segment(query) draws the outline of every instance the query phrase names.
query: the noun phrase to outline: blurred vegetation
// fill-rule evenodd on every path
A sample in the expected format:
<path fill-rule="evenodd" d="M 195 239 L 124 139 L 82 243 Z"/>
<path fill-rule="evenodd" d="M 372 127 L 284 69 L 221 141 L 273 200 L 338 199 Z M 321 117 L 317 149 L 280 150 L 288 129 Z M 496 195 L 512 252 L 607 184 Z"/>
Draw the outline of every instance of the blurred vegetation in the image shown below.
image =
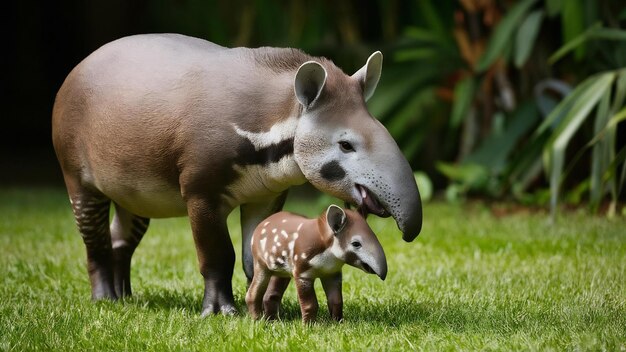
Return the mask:
<path fill-rule="evenodd" d="M 23 32 L 39 19 L 43 19 L 39 41 L 19 41 L 16 66 L 27 74 L 9 73 L 9 83 L 13 75 L 24 96 L 13 101 L 28 101 L 35 87 L 49 87 L 49 101 L 71 67 L 101 44 L 125 35 L 148 32 L 177 32 L 204 38 L 226 46 L 289 46 L 301 48 L 310 54 L 327 56 L 348 73 L 356 72 L 373 50 L 381 50 L 385 57 L 383 75 L 377 91 L 369 103 L 371 112 L 387 126 L 416 171 L 421 171 L 419 180 L 435 190 L 445 190 L 446 198 L 457 201 L 473 195 L 492 199 L 513 199 L 526 204 L 551 206 L 554 212 L 559 200 L 575 204 L 590 204 L 590 210 L 616 214 L 623 203 L 626 148 L 625 130 L 626 104 L 626 2 L 622 0 L 505 0 L 411 1 L 389 0 L 366 1 L 188 0 L 110 0 L 89 2 L 69 1 L 57 6 L 47 4 L 40 8 L 23 1 L 17 4 L 18 18 L 33 18 L 18 23 L 18 32 Z M 36 57 L 42 58 L 39 65 L 60 67 L 64 70 L 38 83 L 23 80 L 39 71 L 30 68 Z M 20 122 L 19 114 L 34 104 L 17 104 L 8 107 L 9 116 Z M 43 56 L 40 47 L 49 49 L 51 54 Z M 44 118 L 49 120 L 49 109 L 46 105 Z"/>
<path fill-rule="evenodd" d="M 299 47 L 310 53 L 329 57 L 351 74 L 374 49 L 382 49 L 385 55 L 384 74 L 376 94 L 369 104 L 372 113 L 386 125 L 415 169 L 426 171 L 438 189 L 446 187 L 446 198 L 456 201 L 470 195 L 513 199 L 530 204 L 550 204 L 554 213 L 561 192 L 569 203 L 587 202 L 595 212 L 608 199 L 608 215 L 614 215 L 623 187 L 626 150 L 625 140 L 618 137 L 626 115 L 626 31 L 621 29 L 626 23 L 626 2 L 611 0 L 542 0 L 500 1 L 495 0 L 425 1 L 377 1 L 363 2 L 297 1 L 209 2 L 197 0 L 179 1 L 157 0 L 150 2 L 151 19 L 160 23 L 179 21 L 180 28 L 228 46 L 247 46 L 266 45 Z"/>

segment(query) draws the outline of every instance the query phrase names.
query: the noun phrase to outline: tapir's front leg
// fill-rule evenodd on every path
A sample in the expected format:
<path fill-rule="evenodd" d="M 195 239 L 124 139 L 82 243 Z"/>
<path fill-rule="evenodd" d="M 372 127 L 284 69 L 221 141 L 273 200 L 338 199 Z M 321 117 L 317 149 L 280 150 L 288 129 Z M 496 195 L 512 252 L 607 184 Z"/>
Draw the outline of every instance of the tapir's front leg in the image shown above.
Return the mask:
<path fill-rule="evenodd" d="M 235 257 L 234 249 L 230 239 L 226 223 L 226 215 L 203 198 L 192 198 L 187 201 L 187 205 L 199 263 L 200 271 L 205 281 L 205 288 L 202 313 L 203 316 L 220 312 L 226 315 L 231 315 L 237 312 L 234 303 L 232 288 L 232 279 Z"/>
<path fill-rule="evenodd" d="M 339 273 L 332 276 L 321 278 L 322 285 L 326 295 L 329 311 L 332 318 L 337 321 L 341 321 L 343 317 L 343 313 L 342 282 L 342 275 L 340 271 Z"/>
<path fill-rule="evenodd" d="M 315 292 L 314 287 L 314 279 L 300 278 L 295 278 L 296 287 L 300 306 L 301 307 L 302 319 L 304 323 L 309 323 L 314 321 L 316 317 L 318 310 L 318 303 Z"/>
<path fill-rule="evenodd" d="M 254 273 L 253 266 L 253 257 L 251 251 L 250 240 L 255 229 L 259 223 L 270 215 L 275 213 L 281 210 L 285 202 L 287 195 L 287 191 L 285 191 L 278 196 L 278 197 L 266 202 L 241 204 L 240 209 L 240 215 L 242 234 L 242 260 L 244 271 L 248 280 L 248 284 L 250 284 Z"/>

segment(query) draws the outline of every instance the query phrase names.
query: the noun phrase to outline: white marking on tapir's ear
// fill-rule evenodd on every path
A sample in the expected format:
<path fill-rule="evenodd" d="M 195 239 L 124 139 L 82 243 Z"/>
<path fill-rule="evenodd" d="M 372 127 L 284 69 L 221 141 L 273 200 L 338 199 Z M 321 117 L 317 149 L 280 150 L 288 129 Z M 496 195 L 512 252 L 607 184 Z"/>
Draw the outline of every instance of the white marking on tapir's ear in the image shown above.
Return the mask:
<path fill-rule="evenodd" d="M 313 61 L 309 61 L 302 64 L 297 71 L 294 83 L 294 88 L 297 99 L 307 109 L 319 96 L 325 84 L 327 73 L 323 66 L 317 62 Z"/>
<path fill-rule="evenodd" d="M 341 232 L 346 224 L 347 220 L 346 215 L 343 209 L 333 204 L 327 208 L 326 216 L 327 222 L 335 235 Z"/>
<path fill-rule="evenodd" d="M 376 51 L 368 57 L 367 63 L 352 76 L 355 79 L 359 80 L 363 87 L 363 93 L 365 101 L 369 100 L 373 94 L 376 88 L 380 78 L 382 70 L 383 55 L 380 51 Z"/>

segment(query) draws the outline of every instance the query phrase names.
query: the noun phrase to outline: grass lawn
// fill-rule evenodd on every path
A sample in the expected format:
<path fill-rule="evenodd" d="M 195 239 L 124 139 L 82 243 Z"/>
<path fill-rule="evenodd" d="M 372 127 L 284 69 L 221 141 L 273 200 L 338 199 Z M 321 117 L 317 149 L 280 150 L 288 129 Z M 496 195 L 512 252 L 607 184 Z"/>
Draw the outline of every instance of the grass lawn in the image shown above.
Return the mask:
<path fill-rule="evenodd" d="M 248 316 L 199 318 L 203 282 L 197 270 L 194 246 L 186 218 L 154 220 L 135 255 L 132 269 L 134 297 L 122 302 L 91 302 L 84 248 L 75 226 L 64 189 L 0 189 L 0 350 L 211 350 L 307 350 L 543 350 L 626 350 L 626 223 L 623 219 L 612 221 L 579 213 L 563 213 L 555 225 L 548 224 L 545 215 L 522 212 L 497 219 L 481 205 L 457 206 L 437 202 L 425 205 L 423 233 L 411 244 L 404 243 L 392 220 L 371 218 L 369 222 L 381 241 L 388 257 L 389 273 L 386 282 L 351 267 L 344 268 L 344 323 L 331 323 L 319 283 L 320 314 L 314 326 L 302 326 L 293 284 L 289 287 L 283 303 L 282 321 L 254 322 Z M 244 313 L 245 278 L 238 260 L 233 284 L 238 307 Z M 291 201 L 287 207 L 313 217 L 327 204 L 297 204 Z M 236 216 L 230 216 L 231 234 L 240 260 L 240 233 Z"/>

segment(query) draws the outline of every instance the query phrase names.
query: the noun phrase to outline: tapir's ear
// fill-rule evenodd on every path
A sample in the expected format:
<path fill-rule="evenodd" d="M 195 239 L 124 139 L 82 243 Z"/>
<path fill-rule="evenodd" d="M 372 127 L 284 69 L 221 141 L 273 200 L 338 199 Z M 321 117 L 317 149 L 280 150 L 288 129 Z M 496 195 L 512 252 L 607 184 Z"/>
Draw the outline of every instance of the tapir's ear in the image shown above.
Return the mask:
<path fill-rule="evenodd" d="M 325 84 L 327 73 L 323 66 L 317 62 L 313 61 L 309 61 L 302 64 L 299 68 L 295 77 L 294 86 L 295 93 L 298 100 L 305 108 L 309 107 L 319 96 Z"/>
<path fill-rule="evenodd" d="M 376 51 L 368 58 L 367 63 L 352 76 L 354 78 L 360 81 L 363 88 L 363 93 L 365 101 L 369 100 L 373 94 L 379 81 L 381 75 L 382 69 L 383 56 L 380 51 Z"/>
<path fill-rule="evenodd" d="M 343 209 L 334 204 L 329 206 L 327 210 L 326 215 L 327 222 L 330 227 L 335 235 L 341 232 L 346 224 L 347 220 L 346 214 Z"/>

